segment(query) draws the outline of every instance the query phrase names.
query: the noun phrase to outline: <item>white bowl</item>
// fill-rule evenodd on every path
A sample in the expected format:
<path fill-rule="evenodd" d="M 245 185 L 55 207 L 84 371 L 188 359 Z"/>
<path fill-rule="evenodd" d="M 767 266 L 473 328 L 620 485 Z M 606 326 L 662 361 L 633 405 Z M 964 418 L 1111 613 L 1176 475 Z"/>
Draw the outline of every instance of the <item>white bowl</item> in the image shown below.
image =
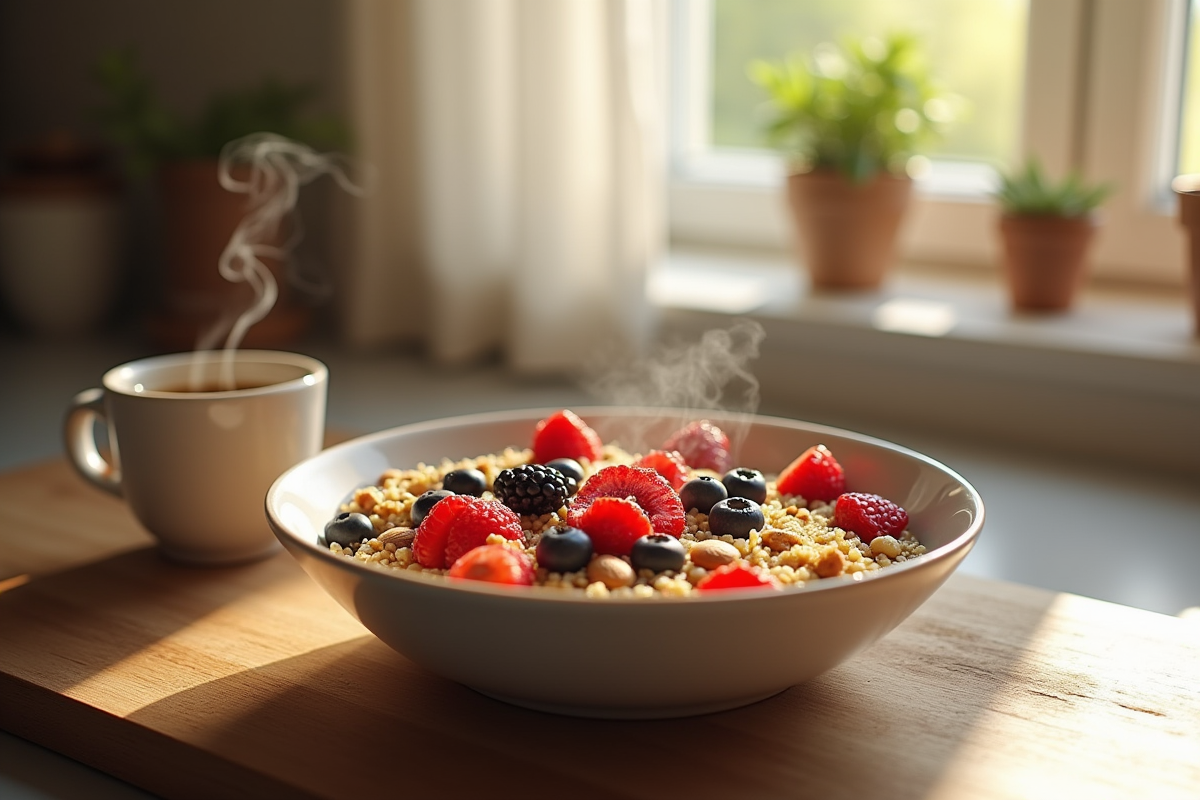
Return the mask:
<path fill-rule="evenodd" d="M 643 718 L 682 716 L 729 709 L 761 700 L 831 669 L 889 632 L 930 596 L 965 558 L 982 528 L 985 510 L 978 494 L 964 479 L 938 462 L 903 447 L 847 431 L 779 418 L 757 417 L 739 429 L 740 418 L 705 411 L 704 416 L 744 436 L 734 454 L 735 463 L 776 473 L 809 446 L 824 442 L 845 468 L 849 490 L 876 492 L 908 510 L 911 530 L 930 551 L 920 558 L 871 573 L 822 580 L 784 590 L 730 590 L 679 598 L 603 600 L 543 587 L 510 587 L 373 567 L 334 554 L 317 542 L 324 526 L 355 487 L 375 483 L 385 469 L 471 457 L 531 443 L 534 424 L 555 409 L 473 415 L 405 426 L 335 446 L 283 473 L 266 496 L 266 511 L 276 536 L 312 578 L 386 644 L 426 669 L 501 700 L 540 710 L 590 717 Z M 607 442 L 618 441 L 631 451 L 662 440 L 685 418 L 677 409 L 574 408 Z"/>

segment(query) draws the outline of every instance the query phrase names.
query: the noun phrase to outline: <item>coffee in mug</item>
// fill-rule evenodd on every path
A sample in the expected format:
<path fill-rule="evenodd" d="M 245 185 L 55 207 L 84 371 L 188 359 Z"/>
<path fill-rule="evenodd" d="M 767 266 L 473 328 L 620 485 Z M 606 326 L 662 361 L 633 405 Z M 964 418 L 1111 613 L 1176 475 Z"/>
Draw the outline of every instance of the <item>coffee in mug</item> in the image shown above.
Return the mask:
<path fill-rule="evenodd" d="M 200 564 L 226 564 L 268 556 L 280 546 L 266 523 L 263 498 L 275 479 L 293 465 L 319 452 L 323 441 L 328 369 L 318 360 L 291 352 L 251 351 L 206 351 L 152 357 L 117 366 L 102 377 L 102 388 L 90 389 L 75 396 L 64 422 L 65 447 L 76 470 L 93 484 L 125 499 L 141 524 L 156 538 L 163 553 L 174 560 Z M 108 426 L 109 453 L 102 452 L 94 434 L 97 421 Z"/>

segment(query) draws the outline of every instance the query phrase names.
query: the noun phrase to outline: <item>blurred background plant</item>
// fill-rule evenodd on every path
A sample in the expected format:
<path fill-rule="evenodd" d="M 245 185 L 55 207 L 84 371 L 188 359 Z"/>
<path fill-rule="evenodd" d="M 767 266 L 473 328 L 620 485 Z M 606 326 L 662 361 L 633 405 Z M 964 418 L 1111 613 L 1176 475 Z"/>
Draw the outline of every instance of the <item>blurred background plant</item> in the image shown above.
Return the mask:
<path fill-rule="evenodd" d="M 880 172 L 905 174 L 911 158 L 924 152 L 959 113 L 962 100 L 942 89 L 932 77 L 919 40 L 910 33 L 894 32 L 884 37 L 845 37 L 840 45 L 821 43 L 809 53 L 795 52 L 780 61 L 754 60 L 748 67 L 750 79 L 768 93 L 768 115 L 764 128 L 767 141 L 801 169 L 836 169 L 855 182 L 864 182 Z"/>
<path fill-rule="evenodd" d="M 341 121 L 330 115 L 304 115 L 304 108 L 315 99 L 316 87 L 307 83 L 290 84 L 266 77 L 259 85 L 213 94 L 194 120 L 185 119 L 162 105 L 152 81 L 141 67 L 133 48 L 124 48 L 105 52 L 95 65 L 94 74 L 106 97 L 95 113 L 105 134 L 122 153 L 130 173 L 136 176 L 146 176 L 164 161 L 217 157 L 226 143 L 255 132 L 272 132 L 319 149 L 347 149 L 349 141 L 348 131 Z"/>
<path fill-rule="evenodd" d="M 1110 184 L 1094 184 L 1085 182 L 1077 172 L 1071 172 L 1059 183 L 1047 178 L 1037 158 L 1031 157 L 1021 166 L 1000 176 L 1001 184 L 994 197 L 1005 214 L 1012 215 L 1078 217 L 1086 216 L 1098 208 L 1115 188 Z"/>

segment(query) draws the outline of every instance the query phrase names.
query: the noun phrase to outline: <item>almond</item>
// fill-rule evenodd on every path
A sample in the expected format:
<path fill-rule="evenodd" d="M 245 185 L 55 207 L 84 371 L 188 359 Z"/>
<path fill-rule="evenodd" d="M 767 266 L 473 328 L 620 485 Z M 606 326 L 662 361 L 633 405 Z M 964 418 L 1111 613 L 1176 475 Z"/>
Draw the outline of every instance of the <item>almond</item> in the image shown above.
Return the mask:
<path fill-rule="evenodd" d="M 779 529 L 766 529 L 761 535 L 761 539 L 764 544 L 772 550 L 776 552 L 783 552 L 788 550 L 795 545 L 801 543 L 802 539 L 799 535 L 793 532 Z"/>
<path fill-rule="evenodd" d="M 406 547 L 410 547 L 416 535 L 416 529 L 397 527 L 388 530 L 382 533 L 377 537 L 380 542 L 384 544 L 395 544 L 397 548 Z"/>
<path fill-rule="evenodd" d="M 610 590 L 630 586 L 635 582 L 636 578 L 633 568 L 621 558 L 611 555 L 601 555 L 591 561 L 587 568 L 587 576 L 589 583 L 601 582 Z"/>
<path fill-rule="evenodd" d="M 724 541 L 716 539 L 709 539 L 697 543 L 691 548 L 689 556 L 692 563 L 707 570 L 711 570 L 733 562 L 740 557 L 739 551 L 732 545 Z"/>

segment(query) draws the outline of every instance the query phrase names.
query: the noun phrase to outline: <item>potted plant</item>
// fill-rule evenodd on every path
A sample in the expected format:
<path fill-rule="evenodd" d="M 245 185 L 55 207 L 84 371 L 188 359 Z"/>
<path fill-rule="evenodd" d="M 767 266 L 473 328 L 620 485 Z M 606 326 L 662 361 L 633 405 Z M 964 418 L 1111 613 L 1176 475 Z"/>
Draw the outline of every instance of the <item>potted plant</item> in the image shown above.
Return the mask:
<path fill-rule="evenodd" d="M 896 32 L 885 39 L 846 39 L 841 46 L 822 44 L 811 55 L 793 54 L 781 62 L 755 61 L 750 66 L 750 78 L 768 93 L 769 118 L 764 129 L 769 143 L 788 157 L 787 199 L 795 221 L 800 247 L 815 288 L 868 289 L 879 287 L 892 260 L 895 241 L 911 197 L 910 160 L 938 138 L 942 126 L 953 118 L 953 98 L 939 90 L 931 79 L 916 37 Z"/>
<path fill-rule="evenodd" d="M 256 86 L 212 96 L 195 119 L 187 120 L 165 108 L 159 101 L 150 79 L 142 72 L 131 50 L 117 50 L 103 55 L 95 70 L 106 99 L 97 114 L 109 138 L 123 151 L 132 177 L 153 177 L 162 208 L 162 254 L 161 295 L 149 320 L 151 335 L 163 344 L 178 348 L 192 347 L 212 332 L 226 327 L 255 301 L 254 291 L 246 284 L 229 283 L 218 273 L 218 259 L 235 229 L 246 213 L 246 197 L 223 189 L 218 180 L 218 158 L 225 144 L 253 133 L 266 131 L 315 146 L 339 147 L 346 137 L 340 123 L 328 118 L 302 116 L 302 110 L 314 96 L 312 86 L 288 85 L 268 78 Z M 262 259 L 274 275 L 279 293 L 274 309 L 248 333 L 246 345 L 274 347 L 293 339 L 304 329 L 308 311 L 289 293 L 285 265 L 270 255 Z M 285 231 L 267 245 L 282 245 Z"/>
<path fill-rule="evenodd" d="M 1046 178 L 1037 158 L 1029 158 L 1023 167 L 1001 176 L 1001 185 L 995 196 L 1002 212 L 999 225 L 1003 252 L 1003 268 L 1014 309 L 1026 311 L 1058 311 L 1070 308 L 1086 274 L 1088 252 L 1098 225 L 1097 210 L 1112 190 L 1108 184 L 1088 184 L 1075 172 L 1056 183 Z"/>

